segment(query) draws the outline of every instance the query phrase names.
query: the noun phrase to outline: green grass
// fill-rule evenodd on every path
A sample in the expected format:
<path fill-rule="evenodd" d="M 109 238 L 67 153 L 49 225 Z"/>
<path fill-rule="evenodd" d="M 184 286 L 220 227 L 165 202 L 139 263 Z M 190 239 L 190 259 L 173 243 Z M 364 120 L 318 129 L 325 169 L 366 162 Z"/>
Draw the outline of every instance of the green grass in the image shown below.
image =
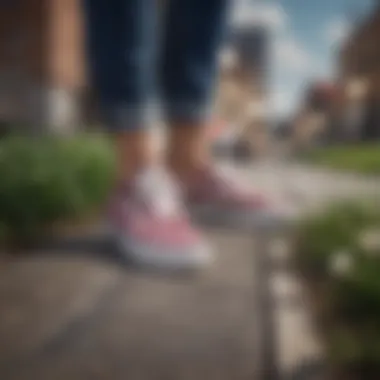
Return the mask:
<path fill-rule="evenodd" d="M 339 170 L 349 171 L 369 175 L 380 175 L 380 143 L 368 144 L 333 147 L 325 148 L 312 153 L 308 156 L 308 160 L 316 164 Z"/>

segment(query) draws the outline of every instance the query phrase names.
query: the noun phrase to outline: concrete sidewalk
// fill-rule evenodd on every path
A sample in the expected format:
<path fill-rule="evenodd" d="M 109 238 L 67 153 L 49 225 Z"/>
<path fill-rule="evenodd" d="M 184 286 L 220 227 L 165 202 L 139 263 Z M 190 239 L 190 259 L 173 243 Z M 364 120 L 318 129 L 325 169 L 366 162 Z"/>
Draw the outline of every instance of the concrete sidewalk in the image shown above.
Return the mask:
<path fill-rule="evenodd" d="M 35 253 L 28 257 L 18 257 L 0 269 L 0 380 L 77 380 L 89 379 L 110 380 L 138 379 L 255 380 L 287 379 L 289 373 L 298 373 L 299 367 L 316 359 L 315 340 L 308 325 L 300 324 L 299 316 L 305 308 L 305 303 L 289 304 L 289 298 L 295 298 L 289 285 L 292 280 L 282 278 L 272 264 L 280 258 L 274 236 L 251 232 L 240 233 L 221 230 L 210 230 L 208 234 L 217 251 L 217 260 L 211 268 L 195 276 L 172 276 L 149 273 L 140 273 L 109 260 L 103 260 L 85 252 L 51 251 Z"/>
<path fill-rule="evenodd" d="M 47 252 L 13 260 L 0 272 L 0 380 L 67 380 L 100 379 L 104 380 L 173 379 L 221 380 L 257 378 L 259 350 L 257 309 L 255 305 L 257 287 L 255 277 L 256 266 L 254 240 L 250 235 L 211 231 L 209 235 L 218 253 L 216 263 L 208 270 L 195 276 L 175 276 L 141 273 L 80 253 L 72 255 L 67 252 Z"/>
<path fill-rule="evenodd" d="M 226 163 L 222 166 L 231 170 L 238 170 L 240 176 L 246 180 L 249 184 L 275 198 L 291 204 L 300 216 L 312 210 L 317 210 L 333 201 L 360 198 L 371 196 L 372 197 L 379 198 L 380 178 L 363 176 L 347 173 L 333 171 L 326 169 L 284 160 L 273 160 L 259 161 L 253 164 L 236 167 Z"/>
<path fill-rule="evenodd" d="M 79 244 L 80 251 L 75 251 L 75 244 L 58 251 L 47 250 L 16 258 L 0 269 L 0 380 L 80 380 L 89 378 L 102 380 L 151 379 L 241 380 L 314 379 L 310 374 L 319 375 L 322 369 L 321 356 L 322 351 L 309 318 L 302 288 L 287 266 L 288 254 L 286 237 L 255 231 L 240 233 L 221 230 L 211 230 L 207 232 L 217 254 L 217 261 L 208 270 L 193 276 L 179 276 L 137 272 L 101 255 L 95 249 L 98 244 L 89 245 L 90 251 L 84 251 L 83 243 Z M 306 368 L 309 377 L 300 376 Z"/>

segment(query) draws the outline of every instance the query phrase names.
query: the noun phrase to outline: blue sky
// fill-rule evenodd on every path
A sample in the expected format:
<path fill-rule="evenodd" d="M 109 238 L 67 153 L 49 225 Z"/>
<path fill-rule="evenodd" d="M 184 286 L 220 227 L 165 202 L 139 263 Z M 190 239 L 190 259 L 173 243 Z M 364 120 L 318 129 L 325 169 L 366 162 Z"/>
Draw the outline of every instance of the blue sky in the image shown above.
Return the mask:
<path fill-rule="evenodd" d="M 351 27 L 359 17 L 364 17 L 374 4 L 375 0 L 235 0 L 235 11 L 233 17 L 237 22 L 259 22 L 268 25 L 272 33 L 272 66 L 270 70 L 270 77 L 272 93 L 271 100 L 277 114 L 284 115 L 291 113 L 302 98 L 302 89 L 306 82 L 313 78 L 330 78 L 334 76 L 336 52 L 348 34 Z"/>

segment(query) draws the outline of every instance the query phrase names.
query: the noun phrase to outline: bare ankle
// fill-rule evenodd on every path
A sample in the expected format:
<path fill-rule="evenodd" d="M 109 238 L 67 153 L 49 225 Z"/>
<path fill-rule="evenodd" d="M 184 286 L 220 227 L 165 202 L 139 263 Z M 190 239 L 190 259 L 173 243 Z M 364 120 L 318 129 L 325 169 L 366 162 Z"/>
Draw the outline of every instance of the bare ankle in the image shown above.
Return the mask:
<path fill-rule="evenodd" d="M 193 172 L 202 167 L 209 161 L 208 149 L 205 129 L 205 125 L 201 124 L 191 124 L 187 125 L 177 125 L 171 126 L 171 135 L 169 141 L 167 160 L 167 164 L 175 173 L 181 177 L 186 177 L 191 176 Z"/>
<path fill-rule="evenodd" d="M 115 141 L 117 181 L 127 181 L 134 177 L 139 170 L 152 164 L 155 160 L 155 155 L 149 135 L 146 131 L 135 131 L 131 132 L 126 132 L 120 133 L 115 136 Z"/>

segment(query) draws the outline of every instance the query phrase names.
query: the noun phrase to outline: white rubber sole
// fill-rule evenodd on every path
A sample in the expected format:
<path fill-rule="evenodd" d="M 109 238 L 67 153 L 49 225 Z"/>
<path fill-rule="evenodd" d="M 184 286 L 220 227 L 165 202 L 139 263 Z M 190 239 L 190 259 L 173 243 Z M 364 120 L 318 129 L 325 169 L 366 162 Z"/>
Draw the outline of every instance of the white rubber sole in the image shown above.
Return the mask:
<path fill-rule="evenodd" d="M 204 243 L 179 249 L 173 249 L 161 248 L 154 246 L 134 242 L 128 238 L 119 236 L 114 234 L 114 239 L 121 254 L 127 258 L 131 263 L 140 267 L 146 267 L 172 271 L 177 270 L 191 271 L 205 268 L 211 264 L 213 260 L 213 256 L 210 247 Z"/>

